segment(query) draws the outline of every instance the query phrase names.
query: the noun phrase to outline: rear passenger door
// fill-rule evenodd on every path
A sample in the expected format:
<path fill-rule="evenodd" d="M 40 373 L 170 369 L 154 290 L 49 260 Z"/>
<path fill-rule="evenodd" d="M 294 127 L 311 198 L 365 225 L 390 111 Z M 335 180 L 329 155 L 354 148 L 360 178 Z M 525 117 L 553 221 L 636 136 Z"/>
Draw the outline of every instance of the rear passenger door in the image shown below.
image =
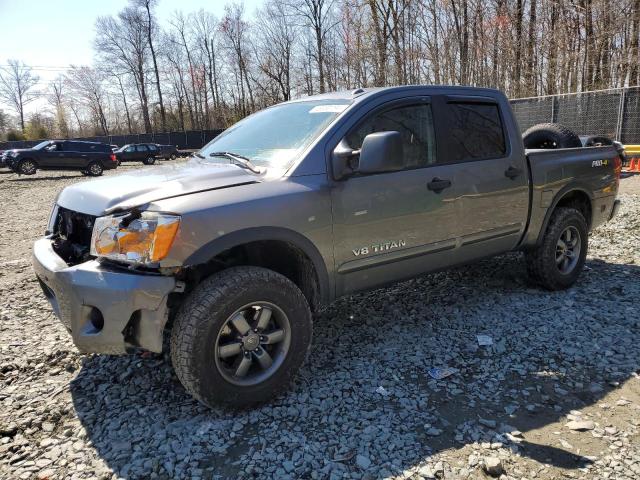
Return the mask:
<path fill-rule="evenodd" d="M 69 152 L 68 151 L 69 159 L 69 163 L 71 167 L 82 168 L 87 166 L 89 162 L 89 152 L 91 144 L 80 142 L 65 142 L 68 144 Z"/>
<path fill-rule="evenodd" d="M 517 245 L 525 229 L 528 216 L 529 198 L 528 176 L 526 170 L 526 161 L 521 149 L 513 149 L 508 140 L 515 132 L 507 132 L 499 104 L 492 98 L 453 95 L 439 98 L 437 111 L 439 123 L 446 128 L 441 128 L 439 141 L 444 145 L 439 161 L 448 164 L 456 192 L 457 235 L 459 239 L 460 253 L 462 257 L 481 257 L 509 250 Z"/>
<path fill-rule="evenodd" d="M 87 158 L 83 159 L 83 153 L 86 157 L 86 152 L 83 152 L 83 148 L 84 144 L 81 142 L 69 141 L 65 141 L 63 146 L 65 157 L 65 163 L 67 168 L 77 168 L 82 166 Z"/>

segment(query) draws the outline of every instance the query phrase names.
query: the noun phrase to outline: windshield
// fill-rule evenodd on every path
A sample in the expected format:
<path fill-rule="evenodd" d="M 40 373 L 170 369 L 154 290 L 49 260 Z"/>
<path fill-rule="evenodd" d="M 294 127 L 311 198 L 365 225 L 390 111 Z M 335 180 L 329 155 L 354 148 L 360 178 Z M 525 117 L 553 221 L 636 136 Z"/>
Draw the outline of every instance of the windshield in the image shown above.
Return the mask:
<path fill-rule="evenodd" d="M 36 150 L 39 150 L 45 147 L 51 143 L 50 141 L 44 141 L 38 144 L 33 147 L 32 148 Z"/>
<path fill-rule="evenodd" d="M 199 153 L 208 161 L 220 163 L 234 163 L 230 159 L 223 157 L 208 157 L 211 152 L 226 152 L 247 157 L 254 165 L 268 167 L 287 168 L 350 103 L 344 100 L 321 100 L 281 104 L 258 112 L 235 124 L 206 145 Z"/>

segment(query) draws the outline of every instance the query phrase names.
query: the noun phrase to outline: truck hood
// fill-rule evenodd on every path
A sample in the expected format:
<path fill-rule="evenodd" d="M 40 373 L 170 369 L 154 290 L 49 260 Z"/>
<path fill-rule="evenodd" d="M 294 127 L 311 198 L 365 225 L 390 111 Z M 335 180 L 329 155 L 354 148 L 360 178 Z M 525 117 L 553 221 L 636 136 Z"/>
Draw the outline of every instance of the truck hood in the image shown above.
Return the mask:
<path fill-rule="evenodd" d="M 123 174 L 80 183 L 65 188 L 58 197 L 57 204 L 65 208 L 91 215 L 98 216 L 125 210 L 159 200 L 202 191 L 213 190 L 263 181 L 263 175 L 254 174 L 235 165 L 206 162 L 191 160 L 186 164 L 149 167 Z"/>

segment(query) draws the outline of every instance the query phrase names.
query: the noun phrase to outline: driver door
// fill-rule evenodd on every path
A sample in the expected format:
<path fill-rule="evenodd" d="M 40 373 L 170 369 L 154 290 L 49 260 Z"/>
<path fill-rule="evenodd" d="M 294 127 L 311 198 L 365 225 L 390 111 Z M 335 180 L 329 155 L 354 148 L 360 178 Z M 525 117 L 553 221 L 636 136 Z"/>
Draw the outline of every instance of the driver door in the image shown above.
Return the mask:
<path fill-rule="evenodd" d="M 67 168 L 69 165 L 69 159 L 67 153 L 64 148 L 64 142 L 53 142 L 44 148 L 40 156 L 39 164 L 41 168 Z"/>
<path fill-rule="evenodd" d="M 357 174 L 337 183 L 332 192 L 332 200 L 334 211 L 335 264 L 337 272 L 336 293 L 341 295 L 367 288 L 372 288 L 420 274 L 444 263 L 448 251 L 455 246 L 455 192 L 452 186 L 441 188 L 437 177 L 447 178 L 445 170 L 450 167 L 436 165 L 436 149 L 433 119 L 430 102 L 417 98 L 410 101 L 405 100 L 381 107 L 368 114 L 344 139 L 353 150 L 359 149 L 365 136 L 371 133 L 383 131 L 399 131 L 403 140 L 404 170 L 366 175 Z M 430 184 L 439 188 L 432 189 Z"/>

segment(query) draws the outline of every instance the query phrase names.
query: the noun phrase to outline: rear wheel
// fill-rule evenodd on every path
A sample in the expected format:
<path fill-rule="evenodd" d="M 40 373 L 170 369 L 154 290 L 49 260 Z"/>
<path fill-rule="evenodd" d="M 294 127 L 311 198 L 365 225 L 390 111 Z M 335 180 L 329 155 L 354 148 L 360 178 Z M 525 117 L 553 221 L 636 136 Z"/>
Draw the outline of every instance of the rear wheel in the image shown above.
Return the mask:
<path fill-rule="evenodd" d="M 97 161 L 92 161 L 87 167 L 85 171 L 87 176 L 101 176 L 103 173 L 103 167 L 101 163 Z"/>
<path fill-rule="evenodd" d="M 146 165 L 152 165 L 155 163 L 156 159 L 155 157 L 151 156 L 150 156 L 143 160 L 143 163 Z"/>
<path fill-rule="evenodd" d="M 34 175 L 37 171 L 37 165 L 34 160 L 30 159 L 24 159 L 19 162 L 17 169 L 18 173 L 25 175 Z"/>
<path fill-rule="evenodd" d="M 583 215 L 574 208 L 560 207 L 553 213 L 541 244 L 533 250 L 526 253 L 527 268 L 531 278 L 543 287 L 549 290 L 558 290 L 565 289 L 573 285 L 579 276 L 585 263 L 588 245 L 588 230 L 587 223 Z"/>
<path fill-rule="evenodd" d="M 177 157 L 175 153 L 173 153 L 170 155 L 170 159 L 172 160 L 176 160 Z"/>
<path fill-rule="evenodd" d="M 176 374 L 188 392 L 204 404 L 210 406 L 220 403 L 241 407 L 266 401 L 286 388 L 304 361 L 311 341 L 312 327 L 311 313 L 306 299 L 298 287 L 285 277 L 273 271 L 258 267 L 234 267 L 214 275 L 203 282 L 192 292 L 178 312 L 172 332 L 171 343 L 171 355 Z"/>

